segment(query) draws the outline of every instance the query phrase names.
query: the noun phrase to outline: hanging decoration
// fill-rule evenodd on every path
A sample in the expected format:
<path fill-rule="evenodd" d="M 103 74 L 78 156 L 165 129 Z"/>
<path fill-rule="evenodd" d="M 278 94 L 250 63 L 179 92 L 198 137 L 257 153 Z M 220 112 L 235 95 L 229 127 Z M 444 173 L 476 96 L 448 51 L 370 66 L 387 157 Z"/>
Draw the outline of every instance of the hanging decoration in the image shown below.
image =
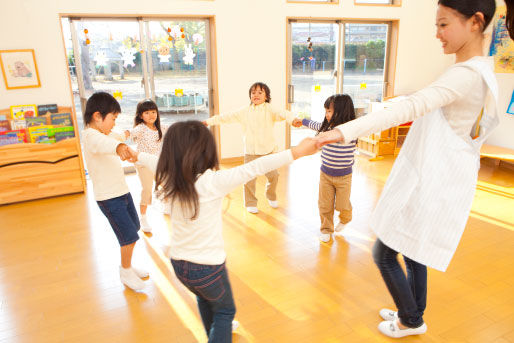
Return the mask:
<path fill-rule="evenodd" d="M 309 21 L 309 35 L 307 39 L 308 45 L 308 50 L 312 53 L 313 51 L 313 47 L 312 49 L 313 44 L 311 40 L 311 24 Z"/>
<path fill-rule="evenodd" d="M 158 49 L 158 56 L 160 60 L 159 62 L 161 63 L 165 63 L 169 62 L 170 57 L 171 57 L 170 53 L 170 49 L 167 45 L 163 44 Z"/>
<path fill-rule="evenodd" d="M 204 40 L 202 35 L 198 33 L 196 33 L 192 35 L 193 42 L 196 46 L 197 45 L 201 44 L 203 41 Z"/>
<path fill-rule="evenodd" d="M 184 64 L 189 65 L 193 65 L 193 60 L 196 55 L 193 51 L 192 48 L 191 44 L 187 44 L 186 46 L 185 44 L 185 54 L 183 58 Z"/>
<path fill-rule="evenodd" d="M 119 101 L 122 100 L 123 96 L 122 97 L 122 92 L 120 90 L 117 90 L 113 91 L 113 97 L 117 100 Z"/>
<path fill-rule="evenodd" d="M 89 45 L 91 43 L 89 38 L 88 35 L 88 29 L 84 29 L 83 31 L 85 36 L 85 41 L 86 45 Z"/>
<path fill-rule="evenodd" d="M 124 67 L 126 68 L 130 65 L 131 67 L 135 67 L 135 65 L 134 61 L 136 57 L 135 54 L 137 50 L 134 48 L 127 48 L 123 46 L 118 49 L 118 51 L 121 55 L 123 62 Z"/>
<path fill-rule="evenodd" d="M 106 52 L 97 52 L 97 53 L 94 58 L 94 59 L 98 66 L 105 66 L 107 65 L 107 61 L 108 59 L 105 53 Z"/>

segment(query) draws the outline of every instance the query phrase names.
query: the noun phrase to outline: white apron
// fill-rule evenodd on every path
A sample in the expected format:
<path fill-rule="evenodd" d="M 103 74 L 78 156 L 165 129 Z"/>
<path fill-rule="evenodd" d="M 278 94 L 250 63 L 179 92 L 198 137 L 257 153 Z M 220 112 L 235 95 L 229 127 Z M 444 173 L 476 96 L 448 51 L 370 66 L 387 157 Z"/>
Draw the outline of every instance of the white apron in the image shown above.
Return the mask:
<path fill-rule="evenodd" d="M 486 104 L 480 124 L 479 138 L 473 140 L 469 137 L 465 140 L 453 131 L 440 109 L 423 116 L 414 122 L 389 176 L 371 219 L 371 227 L 378 237 L 384 244 L 405 256 L 422 264 L 442 271 L 446 270 L 462 236 L 471 208 L 474 196 L 480 163 L 480 147 L 499 121 L 496 111 L 498 88 L 492 69 L 485 61 L 471 61 L 464 64 L 480 72 L 494 99 L 494 103 Z"/>

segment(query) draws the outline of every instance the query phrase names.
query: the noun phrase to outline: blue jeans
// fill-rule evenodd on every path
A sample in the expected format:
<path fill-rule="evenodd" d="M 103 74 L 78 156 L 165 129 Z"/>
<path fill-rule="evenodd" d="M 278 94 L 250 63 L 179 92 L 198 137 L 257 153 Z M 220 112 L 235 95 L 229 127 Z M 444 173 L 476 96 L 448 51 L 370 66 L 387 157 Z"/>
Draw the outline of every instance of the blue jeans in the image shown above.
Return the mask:
<path fill-rule="evenodd" d="M 417 328 L 423 324 L 423 314 L 426 307 L 427 289 L 427 267 L 404 256 L 403 255 L 407 271 L 407 278 L 397 259 L 398 253 L 384 244 L 378 239 L 373 248 L 373 258 L 394 301 L 398 310 L 398 314 L 401 324 L 411 328 Z"/>
<path fill-rule="evenodd" d="M 129 245 L 136 242 L 139 238 L 138 233 L 140 226 L 139 218 L 130 193 L 127 193 L 121 196 L 96 202 L 102 212 L 107 218 L 117 238 L 120 245 L 121 246 Z"/>
<path fill-rule="evenodd" d="M 231 288 L 226 268 L 224 263 L 220 265 L 203 265 L 181 260 L 170 259 L 177 277 L 188 289 L 196 295 L 199 309 L 203 324 L 209 339 L 208 343 L 228 343 L 232 342 L 232 322 L 234 318 L 236 310 Z"/>

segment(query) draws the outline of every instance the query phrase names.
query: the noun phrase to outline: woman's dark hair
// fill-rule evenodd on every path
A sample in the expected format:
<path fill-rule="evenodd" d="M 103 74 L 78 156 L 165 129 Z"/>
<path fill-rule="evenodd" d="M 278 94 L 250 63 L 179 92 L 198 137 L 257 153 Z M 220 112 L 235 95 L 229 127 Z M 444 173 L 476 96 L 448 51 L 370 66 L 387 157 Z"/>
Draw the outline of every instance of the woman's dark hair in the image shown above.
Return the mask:
<path fill-rule="evenodd" d="M 496 4 L 495 0 L 439 0 L 437 4 L 454 9 L 467 19 L 473 17 L 477 12 L 481 12 L 484 16 L 484 21 L 482 21 L 482 31 L 484 31 L 487 27 L 493 18 L 495 13 L 496 8 Z M 511 1 L 513 0 L 506 0 Z"/>
<path fill-rule="evenodd" d="M 104 120 L 109 113 L 117 114 L 122 112 L 119 104 L 117 100 L 110 94 L 105 92 L 97 92 L 90 96 L 90 97 L 87 101 L 85 110 L 83 114 L 83 119 L 85 124 L 88 125 L 92 120 L 94 112 L 99 112 Z"/>
<path fill-rule="evenodd" d="M 505 3 L 507 7 L 506 16 L 506 26 L 510 36 L 513 41 L 514 39 L 514 0 L 505 0 Z"/>
<path fill-rule="evenodd" d="M 271 96 L 269 87 L 264 83 L 260 82 L 256 82 L 250 87 L 249 92 L 249 96 L 251 99 L 251 92 L 256 89 L 259 88 L 265 92 L 266 98 L 265 102 L 269 103 L 271 100 Z"/>
<path fill-rule="evenodd" d="M 157 129 L 159 137 L 158 141 L 159 140 L 161 140 L 162 136 L 162 132 L 160 122 L 160 117 L 158 108 L 156 104 L 153 100 L 149 99 L 144 99 L 137 104 L 136 113 L 136 115 L 134 119 L 134 127 L 144 122 L 143 117 L 142 119 L 142 114 L 147 111 L 155 110 L 157 114 L 157 116 L 156 120 L 154 124 Z"/>
<path fill-rule="evenodd" d="M 343 124 L 356 118 L 355 114 L 355 110 L 352 99 L 349 95 L 345 94 L 337 94 L 333 95 L 326 99 L 324 106 L 328 110 L 333 103 L 333 114 L 330 123 L 325 117 L 321 126 L 318 133 L 330 130 L 335 127 L 339 125 Z"/>
<path fill-rule="evenodd" d="M 183 212 L 191 213 L 191 219 L 196 219 L 198 215 L 199 199 L 198 194 L 195 188 L 195 183 L 199 175 L 203 174 L 207 169 L 218 169 L 219 165 L 215 141 L 213 136 L 207 127 L 199 121 L 186 121 L 173 124 L 167 131 L 164 137 L 161 151 L 156 170 L 155 178 L 156 182 L 155 189 L 158 196 L 172 202 L 178 200 L 182 207 Z"/>

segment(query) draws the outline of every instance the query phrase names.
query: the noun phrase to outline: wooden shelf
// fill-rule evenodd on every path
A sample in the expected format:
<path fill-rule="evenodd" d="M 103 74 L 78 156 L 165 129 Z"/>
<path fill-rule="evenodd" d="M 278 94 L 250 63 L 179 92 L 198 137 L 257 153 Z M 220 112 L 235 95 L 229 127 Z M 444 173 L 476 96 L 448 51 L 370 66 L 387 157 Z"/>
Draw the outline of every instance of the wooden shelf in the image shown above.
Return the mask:
<path fill-rule="evenodd" d="M 52 144 L 32 143 L 25 143 L 0 146 L 0 194 L 0 205 L 61 195 L 82 192 L 86 189 L 83 163 L 75 115 L 70 107 L 59 107 L 59 113 L 71 113 L 75 132 L 75 137 Z M 9 114 L 9 109 L 0 110 L 0 114 Z"/>

